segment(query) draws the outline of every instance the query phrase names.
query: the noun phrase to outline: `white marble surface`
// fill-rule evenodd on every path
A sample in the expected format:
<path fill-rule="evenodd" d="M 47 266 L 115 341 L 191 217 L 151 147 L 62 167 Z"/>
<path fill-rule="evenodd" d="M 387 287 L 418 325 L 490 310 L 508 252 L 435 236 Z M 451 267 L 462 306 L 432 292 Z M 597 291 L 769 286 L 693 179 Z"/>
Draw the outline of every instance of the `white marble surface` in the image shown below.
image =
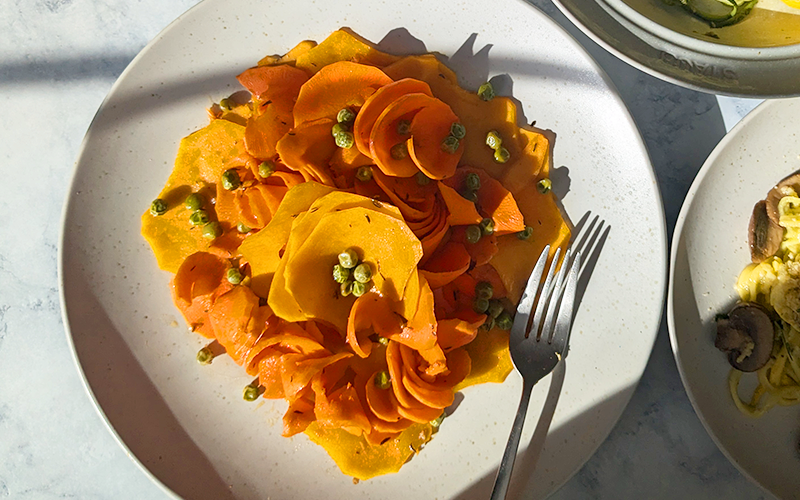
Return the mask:
<path fill-rule="evenodd" d="M 0 215 L 0 498 L 28 499 L 51 498 L 166 498 L 116 444 L 86 395 L 70 353 L 60 315 L 56 263 L 62 205 L 78 148 L 92 117 L 115 79 L 140 49 L 164 27 L 198 0 L 2 0 L 0 12 L 0 147 L 2 151 Z M 770 498 L 767 494 L 747 481 L 720 453 L 699 422 L 682 387 L 670 348 L 664 323 L 642 381 L 617 426 L 586 465 L 552 498 L 710 498 L 741 499 Z M 723 134 L 759 101 L 715 97 L 666 84 L 617 61 L 580 34 L 545 0 L 533 2 L 569 29 L 587 47 L 613 79 L 642 132 L 660 181 L 670 233 L 692 178 Z"/>

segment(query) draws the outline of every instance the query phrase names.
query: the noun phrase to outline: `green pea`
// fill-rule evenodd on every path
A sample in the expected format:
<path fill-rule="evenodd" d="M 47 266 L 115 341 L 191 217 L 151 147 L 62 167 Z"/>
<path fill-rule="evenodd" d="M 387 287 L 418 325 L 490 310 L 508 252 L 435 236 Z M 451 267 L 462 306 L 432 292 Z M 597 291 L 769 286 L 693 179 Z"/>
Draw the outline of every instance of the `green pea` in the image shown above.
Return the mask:
<path fill-rule="evenodd" d="M 196 357 L 197 362 L 202 365 L 207 365 L 211 363 L 214 357 L 212 351 L 208 347 L 204 347 L 198 351 Z"/>
<path fill-rule="evenodd" d="M 250 232 L 251 228 L 246 225 L 242 222 L 237 223 L 237 229 L 239 233 L 245 234 Z"/>
<path fill-rule="evenodd" d="M 469 189 L 465 188 L 459 192 L 462 197 L 474 203 L 478 201 L 478 196 L 476 191 Z"/>
<path fill-rule="evenodd" d="M 408 148 L 406 142 L 402 142 L 393 146 L 390 150 L 391 157 L 396 160 L 400 160 L 404 159 L 408 157 Z"/>
<path fill-rule="evenodd" d="M 445 419 L 445 416 L 444 411 L 440 416 L 430 422 L 430 425 L 435 428 L 437 428 L 442 424 L 444 419 Z"/>
<path fill-rule="evenodd" d="M 353 286 L 354 282 L 352 281 L 348 281 L 346 282 L 341 284 L 340 287 L 340 294 L 344 297 L 348 296 L 349 295 L 353 292 Z"/>
<path fill-rule="evenodd" d="M 226 277 L 229 283 L 236 285 L 240 284 L 244 278 L 239 269 L 235 268 L 231 268 L 227 270 Z"/>
<path fill-rule="evenodd" d="M 410 133 L 410 121 L 408 120 L 400 120 L 397 124 L 396 130 L 399 135 L 406 135 Z"/>
<path fill-rule="evenodd" d="M 491 218 L 485 218 L 480 222 L 480 226 L 483 235 L 490 235 L 494 233 L 495 224 Z"/>
<path fill-rule="evenodd" d="M 275 172 L 276 168 L 274 162 L 270 161 L 263 161 L 259 166 L 258 172 L 259 176 L 263 178 L 267 178 Z"/>
<path fill-rule="evenodd" d="M 510 158 L 510 154 L 508 150 L 504 147 L 500 146 L 494 153 L 494 160 L 498 163 L 505 164 Z"/>
<path fill-rule="evenodd" d="M 250 384 L 244 387 L 243 394 L 243 399 L 246 401 L 256 401 L 258 398 L 260 390 L 258 386 L 253 384 Z"/>
<path fill-rule="evenodd" d="M 531 237 L 533 229 L 531 226 L 526 225 L 523 231 L 518 232 L 517 234 L 517 238 L 521 240 L 527 240 Z"/>
<path fill-rule="evenodd" d="M 150 211 L 151 215 L 156 216 L 162 215 L 167 212 L 167 207 L 166 203 L 163 199 L 157 198 L 151 202 Z"/>
<path fill-rule="evenodd" d="M 377 388 L 382 389 L 388 389 L 391 385 L 391 380 L 390 376 L 388 372 L 384 370 L 377 373 L 374 377 L 374 383 Z"/>
<path fill-rule="evenodd" d="M 209 222 L 209 218 L 208 213 L 204 210 L 200 209 L 195 211 L 191 214 L 189 218 L 190 222 L 193 226 L 203 226 Z"/>
<path fill-rule="evenodd" d="M 228 110 L 232 109 L 233 105 L 231 104 L 233 104 L 229 98 L 222 98 L 219 103 L 220 107 L 224 110 Z"/>
<path fill-rule="evenodd" d="M 502 143 L 502 139 L 500 138 L 499 133 L 495 130 L 490 130 L 487 134 L 485 141 L 486 145 L 490 147 L 491 149 L 495 150 L 499 149 Z"/>
<path fill-rule="evenodd" d="M 541 180 L 537 183 L 537 187 L 538 191 L 542 194 L 546 194 L 550 191 L 552 187 L 552 183 L 550 179 L 546 178 Z"/>
<path fill-rule="evenodd" d="M 495 325 L 496 320 L 490 316 L 489 316 L 480 328 L 487 331 L 493 329 Z"/>
<path fill-rule="evenodd" d="M 212 240 L 222 235 L 222 229 L 219 222 L 214 221 L 208 223 L 204 225 L 202 231 L 202 235 L 204 238 Z"/>
<path fill-rule="evenodd" d="M 479 190 L 481 186 L 480 177 L 476 174 L 471 172 L 467 174 L 465 181 L 465 185 L 468 190 L 475 191 Z"/>
<path fill-rule="evenodd" d="M 350 270 L 338 264 L 333 267 L 333 273 L 332 273 L 334 281 L 340 284 L 346 283 L 350 277 Z"/>
<path fill-rule="evenodd" d="M 465 137 L 466 133 L 466 128 L 460 123 L 456 122 L 451 125 L 450 134 L 457 139 L 461 140 Z"/>
<path fill-rule="evenodd" d="M 488 101 L 492 99 L 496 96 L 493 86 L 490 82 L 486 82 L 480 86 L 477 92 L 478 96 L 483 100 Z"/>
<path fill-rule="evenodd" d="M 349 127 L 345 124 L 339 123 L 337 123 L 332 126 L 332 128 L 331 132 L 333 137 L 336 137 L 338 134 L 349 131 Z"/>
<path fill-rule="evenodd" d="M 230 191 L 237 189 L 241 185 L 241 181 L 238 172 L 234 169 L 227 169 L 222 175 L 221 179 L 223 188 Z"/>
<path fill-rule="evenodd" d="M 504 307 L 500 301 L 496 299 L 489 300 L 489 306 L 487 312 L 491 317 L 496 318 L 504 311 Z"/>
<path fill-rule="evenodd" d="M 454 154 L 458 149 L 460 145 L 460 141 L 455 137 L 449 134 L 441 143 L 441 149 L 447 153 Z"/>
<path fill-rule="evenodd" d="M 491 283 L 486 281 L 482 281 L 477 283 L 475 287 L 475 292 L 476 296 L 481 298 L 490 299 L 493 297 L 493 287 Z"/>
<path fill-rule="evenodd" d="M 191 193 L 186 199 L 184 204 L 186 209 L 193 211 L 199 210 L 203 206 L 204 200 L 200 194 L 196 193 Z"/>
<path fill-rule="evenodd" d="M 356 115 L 351 109 L 347 108 L 343 108 L 338 112 L 337 117 L 337 122 L 340 123 L 350 124 L 356 119 Z"/>
<path fill-rule="evenodd" d="M 482 234 L 481 228 L 476 225 L 471 225 L 466 228 L 465 233 L 466 241 L 469 243 L 474 244 L 478 242 L 481 238 Z"/>
<path fill-rule="evenodd" d="M 505 311 L 499 315 L 496 321 L 496 326 L 503 330 L 511 330 L 513 323 L 513 319 L 508 312 Z"/>
<path fill-rule="evenodd" d="M 415 175 L 415 179 L 418 185 L 421 186 L 425 186 L 429 184 L 430 184 L 431 180 L 429 177 L 422 172 L 417 172 Z"/>
<path fill-rule="evenodd" d="M 337 146 L 344 149 L 349 149 L 354 145 L 355 141 L 354 135 L 350 132 L 339 132 L 335 137 L 335 141 Z"/>
<path fill-rule="evenodd" d="M 338 255 L 338 262 L 341 267 L 349 270 L 355 267 L 358 263 L 358 254 L 354 248 L 349 248 Z"/>
<path fill-rule="evenodd" d="M 385 337 L 381 336 L 378 336 L 377 338 L 377 342 L 382 345 L 385 346 L 387 346 L 389 342 L 389 339 Z"/>
<path fill-rule="evenodd" d="M 353 284 L 352 288 L 352 292 L 354 296 L 359 297 L 366 293 L 367 289 L 365 284 L 357 281 L 356 280 Z"/>
<path fill-rule="evenodd" d="M 473 311 L 479 314 L 482 314 L 487 312 L 489 305 L 489 300 L 481 297 L 476 297 L 473 302 Z"/>
<path fill-rule="evenodd" d="M 370 181 L 373 177 L 372 170 L 369 166 L 362 166 L 357 170 L 356 174 L 356 178 L 361 181 L 364 182 Z"/>
<path fill-rule="evenodd" d="M 367 283 L 371 280 L 372 272 L 369 264 L 365 263 L 361 263 L 356 267 L 353 272 L 353 276 L 356 282 L 363 283 Z"/>

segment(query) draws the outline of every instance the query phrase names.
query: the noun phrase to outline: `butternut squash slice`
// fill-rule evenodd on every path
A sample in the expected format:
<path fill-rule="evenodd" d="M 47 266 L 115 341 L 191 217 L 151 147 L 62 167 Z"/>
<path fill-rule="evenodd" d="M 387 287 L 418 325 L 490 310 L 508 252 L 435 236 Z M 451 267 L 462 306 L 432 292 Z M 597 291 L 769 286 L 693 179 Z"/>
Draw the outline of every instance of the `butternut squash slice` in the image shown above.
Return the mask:
<path fill-rule="evenodd" d="M 399 59 L 398 57 L 378 50 L 374 44 L 355 33 L 349 28 L 345 27 L 334 32 L 317 45 L 297 56 L 295 66 L 312 74 L 324 67 L 338 61 L 355 61 L 363 64 L 381 67 L 389 64 Z"/>

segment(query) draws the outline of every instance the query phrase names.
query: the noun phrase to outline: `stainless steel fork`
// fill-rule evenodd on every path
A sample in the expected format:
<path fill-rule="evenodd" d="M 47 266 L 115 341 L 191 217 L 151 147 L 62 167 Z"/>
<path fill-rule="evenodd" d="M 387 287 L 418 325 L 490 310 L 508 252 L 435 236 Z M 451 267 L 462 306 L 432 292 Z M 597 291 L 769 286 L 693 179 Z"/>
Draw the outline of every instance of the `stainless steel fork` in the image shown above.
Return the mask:
<path fill-rule="evenodd" d="M 509 347 L 513 363 L 523 378 L 523 389 L 520 403 L 496 478 L 491 500 L 503 500 L 506 496 L 533 387 L 540 380 L 552 371 L 563 358 L 567 350 L 581 260 L 580 251 L 571 256 L 571 250 L 566 251 L 560 270 L 555 274 L 560 255 L 560 247 L 555 253 L 545 277 L 544 285 L 540 287 L 550 251 L 549 244 L 541 254 L 528 281 L 525 291 L 519 303 L 509 338 Z M 530 318 L 534 305 L 533 318 L 531 323 Z"/>

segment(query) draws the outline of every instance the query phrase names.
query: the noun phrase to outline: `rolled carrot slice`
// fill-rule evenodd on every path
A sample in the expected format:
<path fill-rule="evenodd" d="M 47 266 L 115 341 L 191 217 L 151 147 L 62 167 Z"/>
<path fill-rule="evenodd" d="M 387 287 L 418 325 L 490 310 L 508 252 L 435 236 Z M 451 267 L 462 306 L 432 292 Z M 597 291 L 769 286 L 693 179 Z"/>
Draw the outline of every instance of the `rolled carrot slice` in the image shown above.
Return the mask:
<path fill-rule="evenodd" d="M 425 264 L 420 271 L 427 281 L 432 289 L 438 288 L 447 284 L 468 270 L 471 263 L 471 258 L 464 245 L 458 242 L 450 241 L 438 249 Z"/>
<path fill-rule="evenodd" d="M 423 406 L 411 408 L 400 406 L 397 410 L 406 418 L 417 423 L 428 423 L 437 418 L 442 414 L 442 409 Z"/>
<path fill-rule="evenodd" d="M 452 226 L 478 224 L 481 222 L 482 218 L 478 212 L 474 203 L 460 195 L 457 191 L 444 183 L 438 182 L 437 184 L 448 210 L 448 223 Z"/>
<path fill-rule="evenodd" d="M 368 337 L 376 333 L 387 338 L 400 334 L 402 330 L 400 319 L 394 312 L 389 302 L 384 297 L 377 293 L 369 292 L 357 298 L 351 307 L 347 327 L 347 342 L 356 354 L 363 358 L 368 357 L 372 350 L 373 343 Z"/>
<path fill-rule="evenodd" d="M 404 95 L 414 93 L 424 94 L 429 96 L 433 95 L 428 84 L 419 80 L 404 78 L 385 85 L 379 89 L 366 100 L 357 115 L 353 128 L 357 149 L 365 155 L 370 156 L 370 137 L 376 121 L 387 106 Z"/>
<path fill-rule="evenodd" d="M 399 134 L 398 129 L 398 123 L 402 120 L 412 121 L 415 115 L 423 108 L 437 102 L 437 99 L 422 93 L 410 93 L 402 96 L 387 106 L 375 122 L 371 132 L 369 141 L 370 147 L 370 155 L 384 174 L 397 177 L 410 177 L 415 175 L 419 170 L 410 156 L 394 158 L 391 152 L 393 147 L 406 142 L 411 137 L 407 134 Z"/>
<path fill-rule="evenodd" d="M 251 116 L 248 120 L 245 128 L 244 143 L 247 152 L 254 157 L 262 160 L 272 158 L 276 152 L 275 148 L 277 143 L 292 127 L 292 117 L 291 112 L 281 112 L 278 106 L 269 103 L 258 116 Z"/>
<path fill-rule="evenodd" d="M 305 122 L 291 130 L 276 143 L 276 151 L 283 163 L 292 170 L 302 173 L 305 177 L 307 173 L 312 179 L 325 185 L 334 186 L 328 165 L 331 158 L 337 149 L 335 140 L 331 134 L 331 129 L 335 121 L 326 118 L 314 121 Z"/>
<path fill-rule="evenodd" d="M 420 286 L 420 291 L 416 311 L 413 317 L 408 320 L 400 332 L 383 335 L 392 340 L 401 343 L 414 349 L 429 349 L 436 344 L 436 330 L 435 332 L 436 319 L 434 311 L 434 301 L 433 294 L 430 287 L 424 277 L 419 276 Z"/>
<path fill-rule="evenodd" d="M 399 403 L 394 395 L 393 391 L 389 389 L 381 389 L 376 386 L 371 376 L 365 383 L 366 397 L 368 405 L 376 417 L 386 422 L 396 422 L 401 421 L 402 417 L 397 410 Z"/>
<path fill-rule="evenodd" d="M 475 339 L 479 328 L 484 322 L 486 318 L 485 315 L 480 315 L 480 318 L 474 322 L 465 321 L 459 318 L 440 320 L 437 325 L 437 334 L 439 345 L 446 352 L 470 343 Z"/>
<path fill-rule="evenodd" d="M 325 118 L 335 119 L 339 111 L 344 108 L 360 108 L 368 98 L 379 88 L 392 82 L 390 78 L 377 67 L 346 61 L 339 61 L 322 68 L 301 87 L 293 110 L 295 127 L 305 122 Z"/>
<path fill-rule="evenodd" d="M 411 122 L 410 132 L 412 137 L 407 143 L 409 155 L 420 170 L 432 179 L 443 179 L 453 176 L 464 149 L 463 142 L 459 142 L 458 148 L 453 152 L 445 151 L 442 147 L 442 143 L 449 135 L 453 124 L 459 119 L 448 105 L 437 99 L 436 102 L 426 107 L 416 114 Z"/>
<path fill-rule="evenodd" d="M 454 399 L 454 394 L 451 388 L 432 389 L 416 382 L 411 374 L 411 372 L 406 365 L 405 370 L 403 375 L 402 382 L 407 391 L 420 402 L 429 407 L 443 409 L 453 403 Z"/>
<path fill-rule="evenodd" d="M 304 431 L 316 418 L 314 410 L 314 402 L 307 396 L 300 397 L 291 402 L 283 418 L 283 430 L 282 435 L 286 438 Z"/>
<path fill-rule="evenodd" d="M 208 314 L 218 297 L 230 291 L 233 287 L 225 278 L 228 265 L 224 259 L 206 252 L 197 252 L 186 258 L 180 266 L 172 282 L 173 300 L 192 330 L 208 338 L 215 338 L 215 332 L 209 319 Z"/>
<path fill-rule="evenodd" d="M 494 221 L 494 234 L 501 235 L 523 231 L 525 227 L 524 219 L 512 194 L 498 181 L 487 174 L 484 170 L 467 167 L 461 167 L 452 178 L 448 179 L 446 184 L 456 190 L 463 186 L 467 175 L 471 173 L 477 174 L 482 185 L 477 192 L 479 212 L 490 218 Z"/>
<path fill-rule="evenodd" d="M 273 66 L 262 66 L 251 68 L 237 76 L 238 81 L 261 101 L 270 101 L 280 108 L 282 112 L 290 113 L 301 88 L 308 79 L 308 75 L 305 71 L 286 64 Z"/>

